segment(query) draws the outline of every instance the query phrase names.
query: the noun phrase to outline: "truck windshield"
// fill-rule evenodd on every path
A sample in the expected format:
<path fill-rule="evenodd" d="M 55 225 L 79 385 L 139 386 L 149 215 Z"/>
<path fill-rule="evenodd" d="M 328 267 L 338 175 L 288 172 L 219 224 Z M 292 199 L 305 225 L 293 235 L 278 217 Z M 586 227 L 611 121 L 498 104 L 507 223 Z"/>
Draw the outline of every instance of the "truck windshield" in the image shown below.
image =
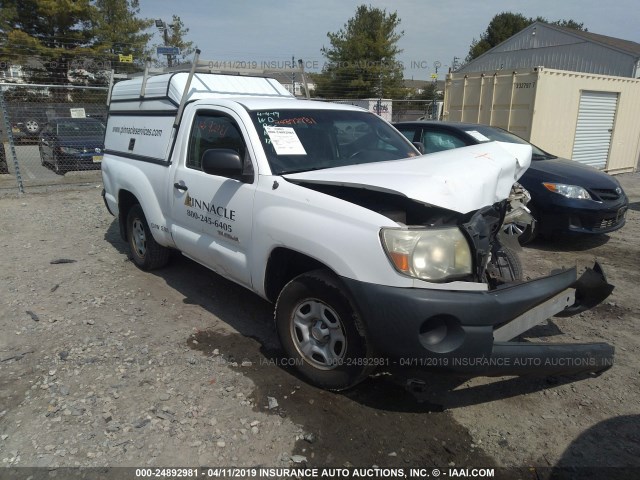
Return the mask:
<path fill-rule="evenodd" d="M 277 175 L 357 164 L 401 159 L 419 155 L 418 150 L 402 135 L 374 114 L 365 112 L 343 110 L 307 109 L 274 110 L 265 111 L 254 111 L 250 113 L 273 173 Z"/>

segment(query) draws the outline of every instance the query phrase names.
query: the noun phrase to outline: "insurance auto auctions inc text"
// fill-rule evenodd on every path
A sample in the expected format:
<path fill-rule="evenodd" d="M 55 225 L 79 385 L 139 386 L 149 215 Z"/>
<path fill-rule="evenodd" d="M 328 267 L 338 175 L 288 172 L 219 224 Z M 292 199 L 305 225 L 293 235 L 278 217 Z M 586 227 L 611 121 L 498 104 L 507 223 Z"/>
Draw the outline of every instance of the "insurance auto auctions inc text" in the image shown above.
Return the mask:
<path fill-rule="evenodd" d="M 217 468 L 208 470 L 208 476 L 218 478 L 276 479 L 287 478 L 305 479 L 310 478 L 328 478 L 337 479 L 360 478 L 431 478 L 450 477 L 455 478 L 474 477 L 491 478 L 495 476 L 495 468 L 450 468 L 442 470 L 435 468 L 389 468 L 371 467 L 369 468 L 237 468 Z"/>

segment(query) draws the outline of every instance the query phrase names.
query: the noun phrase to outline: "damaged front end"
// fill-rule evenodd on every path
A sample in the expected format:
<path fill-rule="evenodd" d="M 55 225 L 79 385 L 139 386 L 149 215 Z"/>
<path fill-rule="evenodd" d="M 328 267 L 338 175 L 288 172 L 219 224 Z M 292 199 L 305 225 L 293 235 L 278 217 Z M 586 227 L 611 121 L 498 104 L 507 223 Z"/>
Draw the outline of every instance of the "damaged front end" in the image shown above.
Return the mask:
<path fill-rule="evenodd" d="M 509 208 L 508 199 L 466 214 L 422 204 L 398 195 L 343 186 L 301 183 L 304 186 L 378 212 L 399 224 L 398 229 L 382 229 L 403 232 L 414 230 L 461 231 L 470 247 L 473 267 L 466 275 L 455 277 L 457 286 L 447 289 L 447 281 L 440 281 L 438 287 L 402 288 L 368 283 L 341 276 L 345 286 L 356 299 L 373 345 L 377 351 L 405 364 L 478 375 L 565 374 L 603 371 L 613 364 L 613 347 L 603 343 L 581 344 L 546 344 L 514 341 L 517 337 L 554 316 L 570 316 L 593 307 L 603 301 L 613 290 L 599 265 L 585 271 L 578 279 L 577 268 L 566 269 L 535 280 L 523 281 L 521 269 L 514 268 L 513 250 L 518 249 L 517 240 L 504 234 L 502 226 Z M 465 285 L 486 285 L 486 289 L 464 289 Z M 396 264 L 408 263 L 395 259 Z M 510 241 L 517 243 L 509 249 Z"/>
<path fill-rule="evenodd" d="M 503 234 L 504 221 L 527 220 L 526 198 L 508 194 L 514 182 L 528 163 L 525 152 L 508 152 L 495 145 L 481 145 L 404 161 L 344 167 L 284 176 L 288 181 L 379 213 L 396 223 L 379 229 L 382 247 L 396 271 L 415 280 L 411 288 L 367 282 L 340 276 L 343 284 L 357 303 L 371 343 L 375 350 L 401 364 L 479 375 L 562 374 L 604 371 L 613 365 L 614 348 L 605 343 L 561 344 L 519 342 L 513 340 L 554 316 L 570 316 L 593 307 L 606 299 L 613 289 L 597 263 L 578 278 L 577 268 L 564 269 L 538 279 L 523 281 L 521 265 L 514 252 L 520 249 L 516 237 Z"/>
<path fill-rule="evenodd" d="M 614 348 L 604 342 L 581 344 L 557 344 L 522 342 L 511 341 L 552 316 L 565 317 L 574 315 L 596 306 L 610 295 L 614 287 L 608 283 L 600 265 L 596 262 L 592 268 L 587 268 L 578 279 L 575 267 L 538 280 L 554 279 L 553 288 L 544 289 L 544 283 L 536 280 L 523 284 L 532 292 L 537 289 L 542 290 L 548 298 L 512 319 L 501 324 L 495 325 L 493 333 L 494 345 L 486 366 L 479 364 L 480 370 L 484 375 L 518 375 L 534 373 L 541 374 L 570 374 L 603 371 L 613 366 Z M 470 365 L 468 371 L 474 371 L 474 367 Z"/>
<path fill-rule="evenodd" d="M 495 247 L 500 241 L 510 244 L 513 249 L 515 241 L 512 237 L 505 235 L 500 227 L 507 221 L 508 212 L 515 210 L 511 196 L 508 202 L 478 210 L 464 227 L 474 244 L 478 263 L 478 274 L 485 271 L 489 285 L 497 285 L 492 291 L 497 301 L 515 308 L 510 319 L 493 324 L 493 346 L 490 354 L 471 361 L 459 359 L 457 371 L 474 372 L 485 375 L 562 374 L 605 371 L 613 365 L 614 348 L 606 343 L 572 344 L 545 344 L 526 342 L 514 342 L 513 340 L 553 316 L 568 317 L 592 308 L 604 301 L 611 293 L 614 287 L 608 283 L 601 267 L 597 262 L 578 278 L 576 268 L 565 270 L 537 280 L 521 283 L 515 282 L 509 283 L 509 279 L 494 273 L 497 264 Z M 518 303 L 528 306 L 526 310 L 519 312 Z M 509 300 L 519 297 L 520 301 L 513 302 Z"/>
<path fill-rule="evenodd" d="M 482 324 L 490 324 L 492 334 L 490 350 L 481 352 L 474 346 L 465 347 L 466 342 L 450 350 L 450 370 L 486 375 L 569 374 L 604 371 L 613 365 L 614 348 L 606 343 L 566 344 L 548 344 L 512 341 L 552 317 L 569 317 L 595 307 L 610 295 L 614 287 L 608 283 L 601 266 L 596 262 L 592 268 L 587 268 L 579 278 L 576 267 L 555 272 L 546 277 L 524 282 L 510 270 L 505 274 L 500 262 L 504 242 L 515 250 L 517 240 L 504 234 L 502 228 L 511 205 L 508 201 L 480 209 L 466 222 L 461 226 L 472 243 L 476 259 L 476 276 L 481 277 L 489 286 L 488 295 L 495 307 L 477 313 L 485 318 L 470 318 L 458 327 L 452 317 L 442 322 L 443 314 L 433 316 L 440 320 L 433 325 L 425 327 L 429 322 L 423 323 L 424 340 L 422 346 L 436 354 L 439 359 L 447 358 L 447 348 L 441 348 L 448 334 L 459 335 L 475 329 L 483 329 Z M 438 342 L 433 341 L 435 332 L 441 337 Z M 473 309 L 473 301 L 467 306 Z M 450 345 L 460 343 L 459 339 Z"/>

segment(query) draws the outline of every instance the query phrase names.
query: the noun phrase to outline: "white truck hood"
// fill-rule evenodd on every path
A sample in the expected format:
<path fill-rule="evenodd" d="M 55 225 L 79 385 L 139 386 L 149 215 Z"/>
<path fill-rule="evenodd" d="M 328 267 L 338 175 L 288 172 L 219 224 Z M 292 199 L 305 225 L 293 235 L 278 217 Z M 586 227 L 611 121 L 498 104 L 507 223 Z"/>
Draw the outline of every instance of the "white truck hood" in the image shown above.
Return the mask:
<path fill-rule="evenodd" d="M 508 198 L 513 182 L 518 180 L 530 165 L 532 151 L 531 146 L 499 142 L 492 142 L 399 160 L 362 164 L 291 174 L 286 174 L 282 176 L 290 181 L 344 186 L 367 189 L 402 195 L 422 203 L 447 209 L 462 213 L 466 213 Z"/>

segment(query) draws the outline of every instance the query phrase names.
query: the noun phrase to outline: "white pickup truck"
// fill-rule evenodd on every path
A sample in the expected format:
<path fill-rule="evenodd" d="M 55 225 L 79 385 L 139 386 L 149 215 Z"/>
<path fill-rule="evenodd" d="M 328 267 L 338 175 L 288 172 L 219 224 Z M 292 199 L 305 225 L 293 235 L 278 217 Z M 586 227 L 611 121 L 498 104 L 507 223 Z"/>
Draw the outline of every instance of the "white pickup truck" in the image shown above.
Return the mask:
<path fill-rule="evenodd" d="M 376 368 L 394 364 L 486 374 L 566 373 L 604 370 L 612 365 L 613 348 L 606 344 L 540 344 L 510 341 L 553 315 L 570 315 L 601 302 L 611 291 L 598 264 L 578 278 L 575 267 L 523 283 L 518 258 L 497 239 L 511 187 L 530 163 L 530 148 L 494 142 L 425 156 L 382 118 L 357 107 L 295 99 L 272 78 L 199 73 L 197 60 L 190 72 L 141 77 L 115 84 L 111 94 L 102 168 L 105 205 L 119 220 L 121 235 L 128 242 L 134 263 L 145 271 L 165 266 L 172 248 L 274 303 L 276 328 L 283 348 L 304 377 L 317 386 L 336 390 L 348 388 L 363 380 Z"/>

